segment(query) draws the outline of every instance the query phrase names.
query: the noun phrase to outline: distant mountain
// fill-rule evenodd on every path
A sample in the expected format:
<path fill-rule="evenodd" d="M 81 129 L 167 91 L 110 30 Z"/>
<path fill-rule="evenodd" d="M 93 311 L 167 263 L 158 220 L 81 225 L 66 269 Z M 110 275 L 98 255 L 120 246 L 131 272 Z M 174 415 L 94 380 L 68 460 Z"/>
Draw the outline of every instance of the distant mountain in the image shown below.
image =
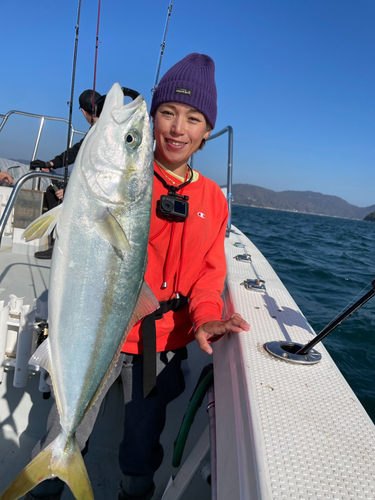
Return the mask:
<path fill-rule="evenodd" d="M 268 208 L 314 214 L 323 215 L 362 220 L 371 212 L 375 211 L 375 205 L 363 208 L 355 206 L 336 196 L 326 195 L 311 191 L 286 191 L 278 192 L 257 186 L 246 184 L 233 184 L 232 188 L 233 200 L 233 204 L 250 206 L 262 208 Z"/>
<path fill-rule="evenodd" d="M 375 211 L 371 213 L 366 216 L 363 220 L 368 221 L 375 222 Z"/>

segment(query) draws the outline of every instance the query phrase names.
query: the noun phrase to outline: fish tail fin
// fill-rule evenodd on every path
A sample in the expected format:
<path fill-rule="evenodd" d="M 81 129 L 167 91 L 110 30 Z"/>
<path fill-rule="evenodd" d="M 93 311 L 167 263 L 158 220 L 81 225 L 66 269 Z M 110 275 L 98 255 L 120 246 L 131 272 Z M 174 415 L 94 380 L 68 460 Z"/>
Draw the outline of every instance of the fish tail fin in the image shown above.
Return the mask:
<path fill-rule="evenodd" d="M 21 472 L 1 496 L 0 500 L 16 500 L 20 498 L 44 480 L 54 477 L 58 477 L 68 485 L 72 492 L 76 500 L 94 500 L 93 492 L 82 456 L 76 441 L 74 437 L 70 438 L 65 448 L 61 448 L 58 442 L 60 436 L 36 456 Z M 61 449 L 61 453 L 56 453 L 56 449 Z"/>

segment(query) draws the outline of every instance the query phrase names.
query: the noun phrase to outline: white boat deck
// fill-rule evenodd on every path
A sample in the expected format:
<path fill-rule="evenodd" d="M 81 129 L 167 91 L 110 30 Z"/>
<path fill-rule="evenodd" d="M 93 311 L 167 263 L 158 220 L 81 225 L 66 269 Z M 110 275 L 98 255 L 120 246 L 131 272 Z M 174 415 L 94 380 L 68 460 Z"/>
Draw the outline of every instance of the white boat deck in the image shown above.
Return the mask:
<path fill-rule="evenodd" d="M 218 499 L 262 499 L 266 500 L 287 498 L 296 499 L 375 499 L 375 426 L 321 343 L 314 348 L 322 354 L 321 362 L 310 366 L 289 364 L 272 356 L 265 351 L 264 344 L 270 341 L 292 341 L 305 344 L 311 340 L 313 331 L 294 301 L 262 254 L 241 232 L 235 231 L 226 242 L 226 250 L 228 266 L 227 299 L 228 315 L 233 309 L 242 314 L 251 325 L 250 333 L 226 336 L 215 348 L 215 389 L 218 443 Z M 246 290 L 241 284 L 245 278 L 265 280 L 266 293 Z M 252 264 L 235 261 L 234 256 L 245 253 L 252 254 Z M 236 248 L 233 244 L 237 241 L 243 243 L 246 248 Z"/>
<path fill-rule="evenodd" d="M 4 373 L 3 381 L 0 385 L 0 494 L 29 462 L 32 448 L 45 433 L 47 418 L 52 401 L 43 399 L 43 394 L 38 390 L 39 374 L 31 372 L 25 388 L 13 388 L 14 371 L 12 367 Z M 96 499 L 117 499 L 118 484 L 121 474 L 118 464 L 118 445 L 122 437 L 123 400 L 121 382 L 114 384 L 102 406 L 89 445 L 89 450 L 85 457 L 85 461 Z M 34 299 L 41 298 L 45 301 L 49 278 L 50 260 L 37 260 L 31 254 L 11 252 L 11 241 L 4 237 L 0 253 L 0 299 L 7 304 L 10 293 L 24 298 L 24 304 L 34 306 Z M 179 469 L 172 467 L 173 443 L 177 435 L 191 396 L 204 366 L 213 360 L 193 343 L 189 348 L 189 359 L 184 362 L 186 389 L 182 396 L 170 404 L 168 409 L 167 424 L 162 436 L 165 455 L 162 467 L 157 471 L 155 479 L 156 485 L 155 499 L 161 499 L 171 476 L 176 475 Z M 203 403 L 194 421 L 187 441 L 183 459 L 188 455 L 208 424 L 205 401 Z M 181 499 L 188 500 L 194 497 L 204 500 L 211 498 L 211 488 L 197 471 Z M 73 496 L 67 486 L 61 500 L 74 500 Z"/>
<path fill-rule="evenodd" d="M 51 260 L 41 260 L 35 259 L 32 253 L 28 254 L 24 253 L 13 253 L 11 250 L 12 246 L 10 238 L 3 237 L 2 244 L 0 250 L 0 300 L 8 301 L 10 292 L 18 297 L 25 297 L 24 303 L 33 306 L 34 304 L 34 299 L 41 298 L 42 302 L 47 297 L 45 292 L 48 288 L 50 265 Z"/>
<path fill-rule="evenodd" d="M 47 418 L 52 400 L 44 400 L 38 389 L 38 375 L 31 375 L 25 390 L 13 388 L 13 374 L 11 370 L 5 377 L 0 387 L 0 493 L 4 490 L 16 476 L 30 461 L 31 451 L 35 444 L 45 433 Z M 111 389 L 102 407 L 90 439 L 89 450 L 85 457 L 85 462 L 94 492 L 95 500 L 116 499 L 121 472 L 118 465 L 118 445 L 122 436 L 123 397 L 121 383 L 117 382 Z M 161 499 L 171 475 L 177 475 L 178 469 L 172 468 L 173 442 L 176 437 L 193 390 L 197 381 L 194 373 L 190 373 L 189 362 L 185 362 L 185 370 L 187 382 L 187 390 L 177 401 L 172 402 L 169 407 L 166 427 L 162 437 L 165 454 L 163 465 L 157 472 L 155 478 L 156 488 L 155 499 Z M 194 497 L 204 500 L 211 498 L 210 487 L 197 472 L 181 499 L 188 500 Z M 184 458 L 188 455 L 208 423 L 204 402 L 193 424 L 186 447 Z M 205 363 L 208 358 L 204 354 L 190 352 L 190 364 L 194 356 L 194 364 Z M 75 500 L 67 486 L 61 500 Z"/>

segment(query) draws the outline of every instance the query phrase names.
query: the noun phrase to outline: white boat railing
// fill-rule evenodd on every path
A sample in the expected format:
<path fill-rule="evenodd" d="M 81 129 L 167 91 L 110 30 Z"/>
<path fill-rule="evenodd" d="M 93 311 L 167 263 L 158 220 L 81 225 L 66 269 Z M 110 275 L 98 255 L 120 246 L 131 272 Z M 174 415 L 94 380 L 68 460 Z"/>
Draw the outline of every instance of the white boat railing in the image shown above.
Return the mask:
<path fill-rule="evenodd" d="M 227 231 L 226 235 L 228 238 L 231 226 L 232 204 L 232 183 L 233 161 L 233 128 L 228 125 L 228 126 L 216 133 L 209 136 L 209 138 L 205 141 L 207 142 L 217 138 L 226 133 L 228 133 L 228 146 L 227 169 L 227 198 L 229 215 L 227 225 Z M 191 167 L 193 167 L 194 159 L 194 155 L 191 155 L 189 163 Z"/>
<path fill-rule="evenodd" d="M 32 156 L 30 161 L 35 160 L 41 137 L 44 126 L 45 120 L 49 120 L 53 121 L 64 122 L 69 125 L 69 121 L 67 119 L 36 114 L 19 111 L 15 110 L 12 110 L 4 115 L 0 113 L 0 118 L 2 118 L 0 125 L 0 133 L 1 133 L 9 119 L 13 115 L 19 115 L 34 118 L 40 119 L 40 123 L 38 133 L 36 139 Z M 69 146 L 71 148 L 74 134 L 84 135 L 87 133 L 80 131 L 76 130 L 71 123 L 69 141 Z"/>
<path fill-rule="evenodd" d="M 211 135 L 207 140 L 208 141 L 215 139 L 228 132 L 228 147 L 227 170 L 227 198 L 229 215 L 228 219 L 227 228 L 227 232 L 226 236 L 228 237 L 231 226 L 232 202 L 232 183 L 233 161 L 233 128 L 228 125 L 228 126 L 216 133 Z"/>
<path fill-rule="evenodd" d="M 28 180 L 32 178 L 39 177 L 43 177 L 58 180 L 64 180 L 64 176 L 59 175 L 35 170 L 36 171 L 31 171 L 20 178 L 15 185 L 9 198 L 3 213 L 0 220 L 0 244 L 1 246 L 1 241 L 7 222 L 20 190 L 23 184 Z"/>

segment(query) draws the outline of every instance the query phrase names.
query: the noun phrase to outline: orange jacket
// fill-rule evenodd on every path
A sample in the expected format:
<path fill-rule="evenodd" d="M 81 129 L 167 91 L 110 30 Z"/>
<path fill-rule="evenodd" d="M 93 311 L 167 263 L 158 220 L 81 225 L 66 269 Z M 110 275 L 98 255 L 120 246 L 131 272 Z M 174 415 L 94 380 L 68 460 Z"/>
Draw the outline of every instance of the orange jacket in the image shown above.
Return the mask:
<path fill-rule="evenodd" d="M 158 217 L 156 207 L 161 195 L 169 194 L 167 188 L 154 175 L 154 181 L 147 270 L 145 276 L 145 280 L 159 301 L 167 301 L 175 297 L 177 292 L 189 298 L 188 304 L 180 310 L 167 312 L 162 319 L 156 321 L 157 352 L 179 348 L 194 340 L 193 323 L 196 328 L 208 321 L 221 319 L 223 307 L 221 296 L 223 290 L 226 273 L 226 263 L 224 249 L 224 242 L 228 213 L 227 202 L 219 186 L 211 180 L 199 175 L 198 179 L 181 189 L 178 194 L 189 196 L 189 214 L 185 222 L 170 222 Z M 141 326 L 139 322 L 131 330 L 123 347 L 122 352 L 143 354 L 143 346 Z M 167 287 L 163 288 L 163 282 L 167 282 Z M 160 171 L 155 163 L 156 170 L 160 175 Z"/>

